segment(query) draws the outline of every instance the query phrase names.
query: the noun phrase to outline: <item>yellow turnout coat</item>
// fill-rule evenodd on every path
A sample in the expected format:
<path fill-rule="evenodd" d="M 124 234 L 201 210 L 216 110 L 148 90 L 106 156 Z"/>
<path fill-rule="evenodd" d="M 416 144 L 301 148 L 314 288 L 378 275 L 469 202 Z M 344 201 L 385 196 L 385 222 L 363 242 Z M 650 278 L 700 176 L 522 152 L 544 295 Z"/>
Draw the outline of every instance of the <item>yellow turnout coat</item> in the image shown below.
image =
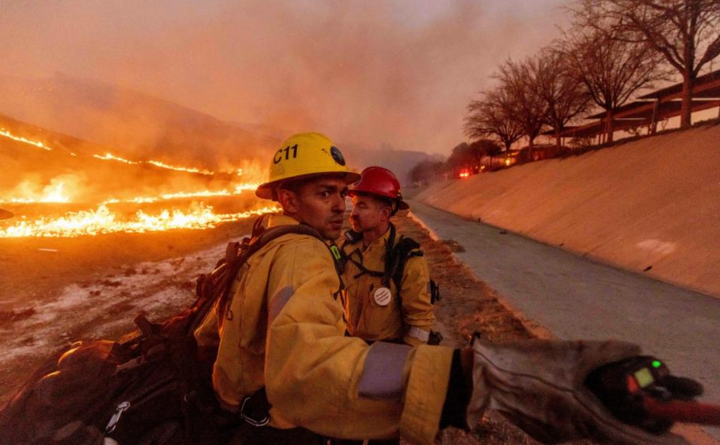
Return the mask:
<path fill-rule="evenodd" d="M 231 289 L 231 300 L 223 320 L 218 320 L 216 309 L 194 333 L 200 345 L 217 345 L 219 349 L 213 372 L 213 386 L 220 401 L 227 409 L 237 410 L 243 399 L 265 386 L 272 408 L 270 425 L 277 428 L 303 427 L 320 434 L 340 438 L 390 438 L 400 434 L 417 444 L 430 444 L 434 442 L 448 385 L 453 349 L 426 345 L 414 348 L 404 345 L 378 342 L 369 347 L 362 339 L 344 336 L 343 307 L 339 296 L 340 284 L 330 251 L 321 241 L 308 235 L 288 234 L 270 242 L 252 256 L 242 268 Z M 268 226 L 298 224 L 293 218 L 273 214 L 267 221 Z"/>
<path fill-rule="evenodd" d="M 387 284 L 383 284 L 383 278 L 377 275 L 385 271 L 387 248 L 392 228 L 365 248 L 361 239 L 353 243 L 345 242 L 342 247 L 346 260 L 342 278 L 345 284 L 344 301 L 346 312 L 347 329 L 350 335 L 373 341 L 394 340 L 401 340 L 405 343 L 414 346 L 427 343 L 429 335 L 435 320 L 429 287 L 430 278 L 427 263 L 422 256 L 412 256 L 407 259 L 400 283 L 401 287 L 399 294 L 394 280 L 390 279 Z"/>

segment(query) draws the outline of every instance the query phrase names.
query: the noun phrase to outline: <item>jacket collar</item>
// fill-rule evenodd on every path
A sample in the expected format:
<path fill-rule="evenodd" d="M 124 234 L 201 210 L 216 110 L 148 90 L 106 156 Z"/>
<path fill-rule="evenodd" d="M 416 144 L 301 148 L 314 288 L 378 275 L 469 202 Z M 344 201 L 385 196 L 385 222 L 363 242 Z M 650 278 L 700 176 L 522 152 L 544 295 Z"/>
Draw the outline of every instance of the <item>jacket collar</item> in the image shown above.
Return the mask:
<path fill-rule="evenodd" d="M 264 226 L 267 228 L 279 226 L 290 225 L 296 225 L 301 224 L 297 220 L 289 216 L 279 213 L 276 214 L 269 214 L 264 222 Z"/>
<path fill-rule="evenodd" d="M 264 228 L 268 228 L 272 227 L 292 225 L 298 225 L 302 223 L 292 217 L 279 213 L 274 214 L 269 214 L 263 219 L 262 224 Z M 329 246 L 333 245 L 335 241 L 329 240 L 324 240 L 324 243 Z"/>
<path fill-rule="evenodd" d="M 377 249 L 381 249 L 385 250 L 391 233 L 391 228 L 392 227 L 388 226 L 388 230 L 381 236 L 372 241 L 365 249 L 363 246 L 362 239 L 360 240 L 359 247 L 365 252 Z"/>

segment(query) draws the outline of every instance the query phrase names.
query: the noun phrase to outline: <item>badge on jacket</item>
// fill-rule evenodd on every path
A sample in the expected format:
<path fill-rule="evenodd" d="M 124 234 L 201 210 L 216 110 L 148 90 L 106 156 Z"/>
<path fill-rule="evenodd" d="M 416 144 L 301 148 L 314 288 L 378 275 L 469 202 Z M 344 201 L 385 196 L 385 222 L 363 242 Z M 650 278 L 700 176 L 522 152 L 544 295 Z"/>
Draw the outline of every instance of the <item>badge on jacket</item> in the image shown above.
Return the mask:
<path fill-rule="evenodd" d="M 392 299 L 392 295 L 390 289 L 384 287 L 380 287 L 374 291 L 373 297 L 375 301 L 378 305 L 383 307 L 388 305 Z"/>

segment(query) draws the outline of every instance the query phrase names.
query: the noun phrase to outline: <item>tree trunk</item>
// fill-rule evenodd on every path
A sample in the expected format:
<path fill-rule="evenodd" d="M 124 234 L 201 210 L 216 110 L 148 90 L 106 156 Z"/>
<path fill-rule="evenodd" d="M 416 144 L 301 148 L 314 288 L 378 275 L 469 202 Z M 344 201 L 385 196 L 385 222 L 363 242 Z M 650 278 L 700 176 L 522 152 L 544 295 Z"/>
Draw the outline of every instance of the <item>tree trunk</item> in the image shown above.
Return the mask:
<path fill-rule="evenodd" d="M 656 134 L 657 130 L 657 121 L 659 109 L 660 101 L 660 99 L 657 99 L 654 104 L 653 107 L 652 120 L 650 125 L 649 132 L 651 134 Z"/>
<path fill-rule="evenodd" d="M 613 125 L 613 115 L 612 108 L 608 108 L 607 111 L 606 134 L 607 132 L 606 142 L 608 143 L 612 143 L 613 141 L 613 132 L 614 134 Z"/>
<path fill-rule="evenodd" d="M 681 106 L 681 122 L 680 124 L 681 128 L 687 128 L 691 126 L 692 122 L 692 92 L 694 85 L 694 76 L 690 73 L 683 73 L 682 105 Z"/>
<path fill-rule="evenodd" d="M 562 144 L 562 139 L 560 130 L 556 130 L 555 134 L 556 140 L 556 144 L 558 147 L 562 147 L 563 143 Z"/>
<path fill-rule="evenodd" d="M 534 141 L 535 137 L 528 136 L 529 143 L 528 146 L 528 153 L 526 162 L 533 162 L 533 161 Z"/>

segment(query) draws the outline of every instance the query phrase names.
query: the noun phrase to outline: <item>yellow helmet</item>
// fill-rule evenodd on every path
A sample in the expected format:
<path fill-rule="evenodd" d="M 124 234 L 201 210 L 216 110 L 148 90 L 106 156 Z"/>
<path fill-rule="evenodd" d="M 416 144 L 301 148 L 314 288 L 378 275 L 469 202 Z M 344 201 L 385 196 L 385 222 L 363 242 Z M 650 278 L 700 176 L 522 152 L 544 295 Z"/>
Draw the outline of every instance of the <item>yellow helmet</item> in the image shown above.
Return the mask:
<path fill-rule="evenodd" d="M 270 167 L 269 180 L 258 187 L 256 191 L 257 196 L 264 199 L 273 199 L 272 188 L 279 182 L 284 180 L 326 174 L 343 174 L 347 183 L 351 184 L 360 179 L 360 174 L 348 170 L 343 156 L 339 149 L 335 147 L 330 139 L 319 133 L 303 133 L 294 135 L 287 139 L 275 154 Z"/>

